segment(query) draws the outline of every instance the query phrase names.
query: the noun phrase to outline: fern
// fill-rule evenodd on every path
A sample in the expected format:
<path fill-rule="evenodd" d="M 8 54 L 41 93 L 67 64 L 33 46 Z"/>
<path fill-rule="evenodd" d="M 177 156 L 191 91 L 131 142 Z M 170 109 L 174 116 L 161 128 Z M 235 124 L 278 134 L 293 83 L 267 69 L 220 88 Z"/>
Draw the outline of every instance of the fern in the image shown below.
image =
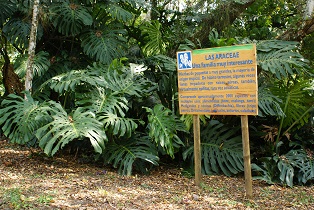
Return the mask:
<path fill-rule="evenodd" d="M 126 32 L 123 30 L 113 29 L 108 26 L 105 30 L 89 30 L 82 34 L 80 38 L 81 38 L 81 45 L 85 54 L 105 64 L 110 64 L 114 58 L 118 58 L 123 56 L 126 39 L 122 35 Z"/>
<path fill-rule="evenodd" d="M 27 100 L 21 97 L 13 94 L 9 95 L 8 98 L 2 101 L 0 112 L 0 123 L 2 126 L 3 133 L 14 143 L 25 144 L 31 141 L 35 138 L 35 131 L 43 125 L 51 121 L 51 117 L 49 116 L 47 107 L 45 103 L 41 104 L 33 99 L 28 92 L 25 93 Z"/>
<path fill-rule="evenodd" d="M 74 111 L 73 116 L 67 114 L 60 104 L 51 101 L 52 111 L 52 115 L 53 121 L 45 125 L 37 130 L 36 136 L 39 140 L 39 145 L 44 151 L 48 155 L 54 155 L 59 149 L 63 147 L 68 143 L 76 139 L 79 140 L 84 138 L 88 138 L 97 153 L 102 153 L 105 146 L 105 143 L 107 140 L 106 134 L 103 129 L 103 124 L 97 120 L 92 112 L 86 111 L 79 107 Z"/>
<path fill-rule="evenodd" d="M 271 40 L 269 41 L 263 41 L 258 43 L 257 46 L 258 53 L 257 54 L 258 65 L 265 71 L 269 72 L 276 76 L 279 79 L 285 78 L 289 75 L 294 75 L 299 73 L 305 70 L 308 66 L 308 62 L 301 54 L 297 52 L 297 42 L 280 41 L 276 40 Z"/>
<path fill-rule="evenodd" d="M 145 170 L 146 166 L 145 163 L 147 163 L 158 166 L 159 157 L 157 155 L 157 150 L 147 137 L 141 137 L 137 135 L 127 140 L 119 140 L 119 143 L 113 142 L 109 143 L 106 148 L 104 152 L 104 156 L 103 157 L 106 164 L 112 164 L 115 168 L 119 167 L 119 173 L 126 175 L 132 175 L 132 170 L 134 166 L 139 166 L 138 170 Z"/>
<path fill-rule="evenodd" d="M 50 6 L 51 19 L 54 26 L 55 27 L 56 27 L 58 31 L 64 35 L 69 36 L 71 35 L 74 36 L 80 33 L 84 26 L 88 26 L 92 25 L 93 21 L 92 17 L 88 10 L 88 9 L 81 5 L 67 2 L 62 2 L 64 3 L 54 3 L 56 4 Z"/>
<path fill-rule="evenodd" d="M 216 120 L 211 120 L 208 125 L 201 134 L 202 142 L 201 141 L 202 171 L 206 174 L 219 173 L 222 171 L 225 175 L 230 176 L 238 173 L 244 171 L 243 162 L 243 156 L 241 136 L 237 135 L 239 128 L 234 128 L 232 129 L 219 122 Z M 194 146 L 190 146 L 187 150 L 183 152 L 183 157 L 185 161 L 188 158 L 193 159 L 194 155 Z"/>
<path fill-rule="evenodd" d="M 8 18 L 12 16 L 17 9 L 17 1 L 15 0 L 0 0 L 0 6 L 1 10 L 0 17 L 0 25 L 2 28 L 2 25 L 6 22 Z"/>
<path fill-rule="evenodd" d="M 171 111 L 160 104 L 157 104 L 153 109 L 146 107 L 144 107 L 149 114 L 148 116 L 148 120 L 149 136 L 154 139 L 157 144 L 164 148 L 167 154 L 174 158 L 174 148 L 184 145 L 183 143 L 177 135 L 177 130 L 186 132 L 185 125 L 174 115 L 173 115 Z"/>

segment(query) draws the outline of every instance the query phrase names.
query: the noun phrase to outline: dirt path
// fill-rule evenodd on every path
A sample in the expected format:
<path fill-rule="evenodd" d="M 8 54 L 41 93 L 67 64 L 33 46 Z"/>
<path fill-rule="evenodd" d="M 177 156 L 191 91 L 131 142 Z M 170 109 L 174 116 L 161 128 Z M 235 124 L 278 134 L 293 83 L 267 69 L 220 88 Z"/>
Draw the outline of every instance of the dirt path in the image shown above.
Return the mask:
<path fill-rule="evenodd" d="M 244 181 L 242 176 L 238 178 L 221 176 L 203 176 L 203 183 L 201 189 L 193 186 L 193 179 L 183 176 L 179 169 L 160 168 L 152 172 L 150 176 L 140 175 L 128 177 L 118 175 L 114 170 L 96 167 L 91 165 L 81 164 L 67 158 L 56 157 L 52 159 L 42 156 L 32 155 L 26 148 L 9 145 L 4 141 L 0 141 L 0 209 L 129 209 L 198 209 L 314 209 L 314 186 L 287 188 L 275 185 L 270 186 L 258 181 L 253 182 L 254 197 L 250 201 L 244 198 Z"/>

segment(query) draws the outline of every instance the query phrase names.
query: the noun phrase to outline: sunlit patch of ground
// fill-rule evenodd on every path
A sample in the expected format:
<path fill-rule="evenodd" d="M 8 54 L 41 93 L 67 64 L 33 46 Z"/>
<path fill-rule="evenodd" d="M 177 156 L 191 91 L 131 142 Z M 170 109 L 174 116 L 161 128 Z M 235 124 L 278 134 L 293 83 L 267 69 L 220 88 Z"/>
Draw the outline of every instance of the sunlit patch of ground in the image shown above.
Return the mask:
<path fill-rule="evenodd" d="M 314 186 L 288 188 L 276 185 L 267 185 L 258 181 L 253 182 L 254 197 L 249 200 L 245 198 L 244 181 L 243 177 L 207 176 L 203 176 L 202 188 L 195 187 L 193 179 L 183 176 L 181 170 L 177 169 L 160 167 L 149 175 L 139 175 L 127 177 L 118 175 L 115 171 L 107 168 L 100 168 L 95 166 L 79 164 L 70 157 L 63 157 L 49 158 L 39 155 L 31 155 L 30 151 L 22 147 L 9 145 L 4 141 L 0 141 L 0 209 L 129 209 L 194 209 L 314 209 Z"/>

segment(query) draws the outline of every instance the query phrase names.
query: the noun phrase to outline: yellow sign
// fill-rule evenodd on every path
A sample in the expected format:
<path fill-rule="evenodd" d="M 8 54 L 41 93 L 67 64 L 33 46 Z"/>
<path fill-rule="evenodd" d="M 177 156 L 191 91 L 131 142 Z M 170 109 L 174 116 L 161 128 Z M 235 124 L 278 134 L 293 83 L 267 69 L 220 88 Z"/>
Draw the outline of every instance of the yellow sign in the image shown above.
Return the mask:
<path fill-rule="evenodd" d="M 258 91 L 257 76 L 256 53 L 256 48 L 255 44 L 249 44 L 247 45 L 240 45 L 224 47 L 177 52 L 178 84 L 180 114 L 196 114 L 219 115 L 258 115 Z"/>

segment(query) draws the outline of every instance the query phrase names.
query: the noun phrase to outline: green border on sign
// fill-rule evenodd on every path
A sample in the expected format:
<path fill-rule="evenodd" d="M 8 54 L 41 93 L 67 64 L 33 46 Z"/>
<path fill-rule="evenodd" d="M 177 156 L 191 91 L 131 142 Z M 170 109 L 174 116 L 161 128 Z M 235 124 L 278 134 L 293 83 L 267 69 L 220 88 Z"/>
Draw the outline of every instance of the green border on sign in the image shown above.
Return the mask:
<path fill-rule="evenodd" d="M 193 54 L 200 54 L 211 53 L 215 53 L 219 52 L 219 53 L 223 52 L 227 52 L 243 50 L 250 50 L 254 49 L 254 44 L 244 44 L 246 45 L 242 45 L 230 46 L 222 47 L 210 48 L 202 49 L 192 50 Z"/>

